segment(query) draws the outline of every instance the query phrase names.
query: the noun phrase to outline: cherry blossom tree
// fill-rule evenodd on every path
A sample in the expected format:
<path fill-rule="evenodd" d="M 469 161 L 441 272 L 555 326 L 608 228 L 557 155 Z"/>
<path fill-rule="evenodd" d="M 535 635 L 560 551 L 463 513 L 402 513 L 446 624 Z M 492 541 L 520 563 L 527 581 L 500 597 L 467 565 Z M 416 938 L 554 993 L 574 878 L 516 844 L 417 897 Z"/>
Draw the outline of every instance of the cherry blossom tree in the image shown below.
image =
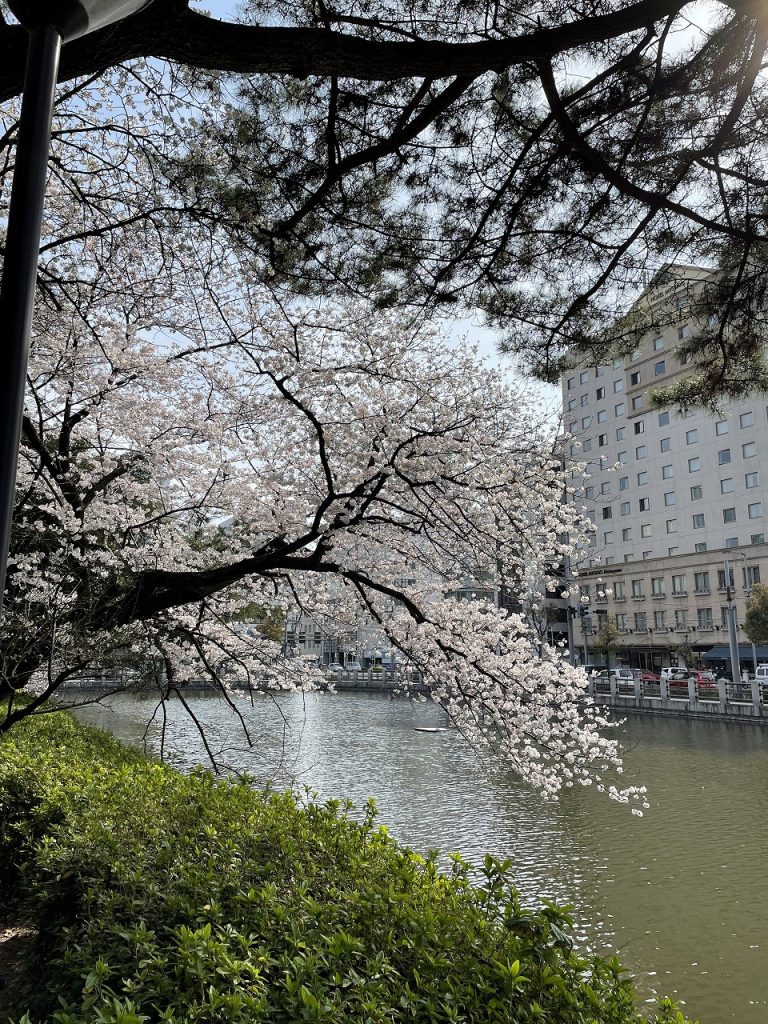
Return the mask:
<path fill-rule="evenodd" d="M 121 69 L 110 84 L 84 82 L 60 100 L 54 127 L 54 145 L 4 617 L 0 626 L 0 669 L 4 707 L 0 732 L 42 707 L 70 678 L 98 668 L 125 680 L 134 674 L 185 701 L 184 683 L 204 676 L 236 707 L 232 680 L 250 689 L 313 688 L 320 674 L 301 659 L 289 659 L 268 632 L 247 635 L 237 624 L 243 607 L 365 617 L 422 673 L 431 693 L 475 747 L 492 750 L 550 796 L 572 782 L 596 782 L 626 802 L 640 791 L 611 789 L 603 772 L 617 768 L 617 744 L 601 733 L 607 723 L 585 694 L 585 677 L 542 640 L 524 615 L 486 603 L 457 602 L 451 595 L 471 573 L 492 574 L 521 609 L 561 583 L 556 570 L 589 525 L 563 494 L 568 485 L 551 425 L 536 404 L 481 362 L 471 345 L 450 346 L 422 319 L 376 309 L 364 300 L 294 302 L 260 282 L 250 254 L 233 248 L 230 222 L 207 219 L 167 181 L 191 105 L 167 117 L 168 82 L 163 72 L 145 66 L 139 83 L 132 69 Z M 147 81 L 155 83 L 156 99 L 147 100 Z"/>

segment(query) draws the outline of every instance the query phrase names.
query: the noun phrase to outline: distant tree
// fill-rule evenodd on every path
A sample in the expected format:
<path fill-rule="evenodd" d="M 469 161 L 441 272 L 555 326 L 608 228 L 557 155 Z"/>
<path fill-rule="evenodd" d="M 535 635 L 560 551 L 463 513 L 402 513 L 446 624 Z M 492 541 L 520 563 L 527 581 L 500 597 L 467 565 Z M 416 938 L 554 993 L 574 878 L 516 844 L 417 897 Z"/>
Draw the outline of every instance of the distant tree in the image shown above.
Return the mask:
<path fill-rule="evenodd" d="M 550 379 L 573 360 L 604 361 L 609 352 L 631 352 L 642 332 L 680 320 L 676 303 L 661 313 L 617 317 L 667 263 L 700 264 L 720 272 L 705 292 L 692 294 L 687 314 L 693 329 L 683 351 L 693 353 L 697 370 L 678 399 L 689 402 L 768 385 L 763 359 L 767 276 L 768 84 L 764 75 L 767 31 L 763 8 L 752 0 L 714 2 L 695 20 L 681 0 L 600 0 L 591 4 L 545 0 L 534 9 L 519 0 L 501 6 L 488 0 L 345 0 L 331 5 L 315 0 L 278 4 L 247 0 L 238 25 L 207 17 L 184 0 L 156 0 L 123 23 L 64 46 L 61 81 L 96 81 L 117 116 L 125 83 L 143 87 L 150 109 L 165 108 L 161 128 L 170 138 L 157 148 L 154 173 L 168 175 L 185 216 L 229 225 L 231 243 L 249 255 L 253 275 L 313 295 L 344 292 L 374 297 L 381 306 L 409 303 L 435 310 L 480 309 L 501 333 L 505 349 L 523 355 L 528 366 Z M 12 98 L 22 89 L 25 33 L 8 18 L 0 22 L 0 97 Z M 171 63 L 158 89 L 152 69 L 135 58 L 161 58 Z M 15 137 L 12 118 L 0 143 L 7 152 Z M 121 127 L 142 142 L 144 128 L 136 121 Z M 183 137 L 173 126 L 184 118 Z"/>
<path fill-rule="evenodd" d="M 768 586 L 761 584 L 754 584 L 747 599 L 744 629 L 749 640 L 755 644 L 768 644 Z"/>
<path fill-rule="evenodd" d="M 611 659 L 620 646 L 618 630 L 616 624 L 610 621 L 605 621 L 601 626 L 593 643 L 593 647 L 598 651 L 605 656 L 609 668 L 611 664 Z"/>

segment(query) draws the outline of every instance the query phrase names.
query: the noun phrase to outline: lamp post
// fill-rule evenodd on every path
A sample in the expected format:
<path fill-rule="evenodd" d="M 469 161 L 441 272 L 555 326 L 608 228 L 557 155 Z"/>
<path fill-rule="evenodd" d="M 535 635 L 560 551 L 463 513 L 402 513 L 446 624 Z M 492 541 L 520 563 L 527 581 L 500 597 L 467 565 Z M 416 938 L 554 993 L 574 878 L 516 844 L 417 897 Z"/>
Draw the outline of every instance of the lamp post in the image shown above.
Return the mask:
<path fill-rule="evenodd" d="M 729 561 L 724 559 L 724 569 L 726 588 L 726 598 L 727 602 L 726 615 L 727 619 L 732 683 L 737 684 L 741 682 L 740 663 L 740 656 L 736 626 L 736 609 L 733 601 L 731 581 L 731 571 Z"/>
<path fill-rule="evenodd" d="M 145 7 L 150 0 L 8 0 L 8 6 L 30 36 L 17 140 L 13 181 L 9 208 L 0 302 L 0 610 L 4 594 L 29 349 L 44 201 L 52 114 L 61 43 L 107 26 Z"/>

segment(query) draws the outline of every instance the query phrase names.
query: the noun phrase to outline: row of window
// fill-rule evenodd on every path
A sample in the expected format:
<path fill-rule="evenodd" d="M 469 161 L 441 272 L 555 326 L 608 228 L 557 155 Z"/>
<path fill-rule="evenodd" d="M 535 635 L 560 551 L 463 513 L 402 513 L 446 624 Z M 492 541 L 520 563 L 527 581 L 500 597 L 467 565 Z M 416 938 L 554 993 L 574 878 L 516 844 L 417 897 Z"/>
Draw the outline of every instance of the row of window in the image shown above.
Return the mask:
<path fill-rule="evenodd" d="M 763 502 L 754 502 L 747 505 L 748 519 L 753 520 L 763 518 Z M 736 507 L 730 507 L 722 510 L 723 523 L 728 524 L 737 522 Z M 692 529 L 697 530 L 706 528 L 705 513 L 697 513 L 692 516 Z M 665 534 L 674 534 L 678 532 L 678 518 L 665 519 Z M 640 537 L 644 539 L 653 536 L 652 523 L 640 525 Z M 632 526 L 621 529 L 621 536 L 622 542 L 628 542 L 632 540 Z M 615 535 L 613 530 L 606 530 L 603 535 L 604 544 L 614 543 Z M 610 507 L 603 508 L 603 519 L 610 519 L 612 511 Z"/>
<path fill-rule="evenodd" d="M 678 329 L 678 340 L 684 340 L 690 336 L 690 324 L 683 324 Z M 582 386 L 590 381 L 590 370 L 582 370 L 578 376 L 578 381 Z M 664 337 L 656 337 L 651 344 L 654 352 L 660 351 L 664 346 Z M 625 362 L 623 357 L 616 357 L 612 363 L 612 369 L 622 369 Z M 595 367 L 594 372 L 595 380 L 603 377 L 607 367 Z M 567 379 L 567 390 L 573 390 L 576 386 L 576 375 Z M 630 361 L 636 361 L 641 355 L 640 349 L 636 349 L 630 356 Z"/>
<path fill-rule="evenodd" d="M 758 471 L 744 473 L 745 489 L 757 489 L 760 485 L 760 476 Z M 720 479 L 720 494 L 734 493 L 735 482 L 733 477 Z M 676 491 L 668 491 L 663 494 L 664 507 L 671 507 L 677 504 Z M 703 487 L 699 485 L 690 486 L 690 499 L 694 501 L 703 499 Z M 640 497 L 638 501 L 638 508 L 640 512 L 651 510 L 650 497 Z M 612 481 L 603 481 L 600 485 L 599 495 L 606 496 L 611 495 L 612 487 Z M 585 489 L 585 499 L 590 500 L 595 498 L 595 485 L 588 485 Z M 620 506 L 620 512 L 621 516 L 631 514 L 630 502 L 622 502 Z M 629 490 L 629 477 L 621 477 L 619 481 L 619 491 Z M 607 506 L 602 509 L 603 520 L 613 518 L 611 506 Z"/>
<path fill-rule="evenodd" d="M 627 613 L 620 613 L 616 615 L 616 626 L 621 631 L 630 631 L 633 627 L 636 632 L 649 630 L 649 621 L 653 622 L 653 630 L 675 629 L 682 630 L 690 628 L 688 613 L 686 609 L 675 609 L 673 617 L 668 618 L 665 611 L 655 611 L 650 621 L 646 612 L 635 612 L 632 617 Z M 714 629 L 713 608 L 696 608 L 695 622 L 698 629 Z M 727 619 L 728 611 L 727 607 L 721 607 L 721 627 L 727 630 Z"/>
<path fill-rule="evenodd" d="M 742 430 L 754 426 L 754 414 L 752 410 L 739 414 L 739 425 Z M 729 423 L 727 419 L 715 421 L 715 434 L 720 437 L 729 433 Z M 670 413 L 666 411 L 657 414 L 658 427 L 668 426 L 671 421 Z M 586 430 L 591 427 L 593 419 L 592 414 L 582 417 L 580 424 L 581 430 Z M 698 429 L 686 432 L 686 442 L 689 444 L 698 442 Z M 596 420 L 598 424 L 607 422 L 608 412 L 605 408 L 596 412 Z M 645 432 L 645 420 L 636 420 L 633 425 L 635 435 Z M 624 415 L 626 407 L 624 402 L 614 405 L 614 415 L 619 416 Z M 626 432 L 626 426 L 616 427 L 616 440 L 624 439 Z M 569 433 L 576 433 L 579 428 L 579 421 L 573 419 L 569 424 Z M 670 442 L 669 437 L 663 441 Z"/>
<path fill-rule="evenodd" d="M 760 565 L 742 567 L 743 588 L 747 590 L 752 586 L 761 582 Z M 695 594 L 705 594 L 710 592 L 710 571 L 693 572 L 694 590 Z M 687 573 L 671 574 L 671 595 L 676 596 L 687 595 Z M 667 593 L 665 575 L 651 577 L 651 597 L 664 597 Z M 727 586 L 735 586 L 734 568 L 730 566 L 727 578 L 725 568 L 717 570 L 718 589 L 725 590 Z M 633 599 L 643 599 L 645 595 L 645 578 L 630 579 L 630 594 Z M 627 580 L 618 580 L 612 583 L 614 599 L 618 601 L 627 600 Z M 582 596 L 589 596 L 590 585 L 583 585 L 580 589 Z"/>

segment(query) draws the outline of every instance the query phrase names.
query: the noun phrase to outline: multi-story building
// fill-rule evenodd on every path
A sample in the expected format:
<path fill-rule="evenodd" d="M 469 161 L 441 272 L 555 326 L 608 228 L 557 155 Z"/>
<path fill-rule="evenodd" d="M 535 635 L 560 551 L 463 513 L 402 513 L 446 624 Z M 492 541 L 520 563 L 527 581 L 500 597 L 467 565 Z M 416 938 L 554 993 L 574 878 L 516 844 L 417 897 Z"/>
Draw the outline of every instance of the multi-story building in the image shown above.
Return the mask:
<path fill-rule="evenodd" d="M 768 395 L 752 394 L 723 406 L 718 415 L 695 409 L 685 414 L 649 408 L 649 392 L 690 372 L 691 367 L 675 355 L 678 344 L 698 328 L 690 304 L 691 293 L 710 275 L 687 267 L 671 268 L 649 286 L 641 300 L 646 307 L 663 309 L 668 328 L 646 335 L 633 353 L 603 366 L 574 368 L 562 380 L 564 426 L 572 437 L 570 455 L 574 462 L 587 463 L 583 491 L 578 497 L 595 527 L 588 547 L 574 566 L 591 614 L 584 621 L 588 644 L 607 617 L 619 627 L 619 661 L 649 669 L 676 662 L 674 652 L 681 647 L 692 647 L 696 659 L 724 666 L 728 659 L 726 617 L 729 582 L 738 622 L 743 621 L 746 596 L 751 585 L 768 579 L 765 485 L 768 481 Z M 739 625 L 740 658 L 744 667 L 751 667 L 753 651 Z M 768 657 L 768 648 L 756 651 L 759 658 Z"/>

